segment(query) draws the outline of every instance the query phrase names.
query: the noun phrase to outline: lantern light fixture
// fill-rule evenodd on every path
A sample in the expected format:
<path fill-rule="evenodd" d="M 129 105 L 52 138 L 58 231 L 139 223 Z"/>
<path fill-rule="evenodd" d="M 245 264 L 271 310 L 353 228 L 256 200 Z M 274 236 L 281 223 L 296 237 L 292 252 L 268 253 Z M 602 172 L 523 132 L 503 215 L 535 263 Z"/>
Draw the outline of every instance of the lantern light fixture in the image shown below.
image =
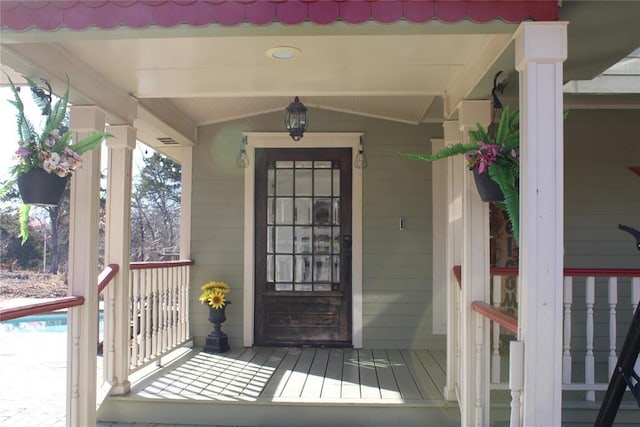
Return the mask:
<path fill-rule="evenodd" d="M 358 169 L 366 169 L 368 165 L 367 159 L 364 150 L 364 141 L 362 136 L 360 136 L 360 138 L 357 155 L 354 161 L 354 167 Z"/>
<path fill-rule="evenodd" d="M 290 103 L 285 112 L 285 127 L 294 141 L 299 141 L 302 137 L 308 126 L 307 115 L 307 108 L 300 101 L 298 96 L 295 96 L 294 102 Z"/>
<path fill-rule="evenodd" d="M 247 141 L 247 137 L 246 135 L 242 135 L 242 143 L 239 154 L 237 158 L 237 166 L 240 168 L 247 168 L 249 165 L 249 159 L 248 155 L 246 151 Z"/>

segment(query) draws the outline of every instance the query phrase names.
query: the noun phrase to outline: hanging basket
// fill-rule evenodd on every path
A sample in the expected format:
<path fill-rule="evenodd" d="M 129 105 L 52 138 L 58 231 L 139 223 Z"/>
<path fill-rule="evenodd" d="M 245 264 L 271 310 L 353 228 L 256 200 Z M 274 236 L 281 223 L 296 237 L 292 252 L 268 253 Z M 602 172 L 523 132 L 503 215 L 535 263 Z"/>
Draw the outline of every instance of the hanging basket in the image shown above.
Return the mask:
<path fill-rule="evenodd" d="M 68 177 L 62 178 L 54 174 L 51 174 L 40 168 L 34 168 L 23 174 L 17 177 L 17 181 L 18 187 L 23 203 L 32 205 L 43 206 L 56 206 L 58 205 L 66 187 L 68 181 Z"/>
<path fill-rule="evenodd" d="M 500 188 L 497 183 L 490 178 L 488 172 L 481 173 L 476 169 L 472 170 L 474 177 L 475 183 L 481 198 L 485 202 L 504 202 L 504 196 Z"/>

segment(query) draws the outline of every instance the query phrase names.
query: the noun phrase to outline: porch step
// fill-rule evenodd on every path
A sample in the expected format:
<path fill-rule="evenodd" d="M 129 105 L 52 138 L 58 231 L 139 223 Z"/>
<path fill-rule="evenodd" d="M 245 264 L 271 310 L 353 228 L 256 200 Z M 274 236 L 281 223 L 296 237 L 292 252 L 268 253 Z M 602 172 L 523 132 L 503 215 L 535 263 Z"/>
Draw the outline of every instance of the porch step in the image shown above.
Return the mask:
<path fill-rule="evenodd" d="M 161 423 L 185 425 L 201 425 L 205 426 L 218 425 L 233 426 L 324 427 L 328 426 L 345 427 L 432 426 L 460 426 L 459 411 L 457 407 L 442 407 L 414 406 L 406 404 L 392 406 L 345 404 L 262 402 L 231 402 L 227 403 L 202 401 L 182 401 L 174 400 L 152 401 L 136 398 L 110 398 L 101 409 L 99 417 L 101 421 L 131 423 Z"/>

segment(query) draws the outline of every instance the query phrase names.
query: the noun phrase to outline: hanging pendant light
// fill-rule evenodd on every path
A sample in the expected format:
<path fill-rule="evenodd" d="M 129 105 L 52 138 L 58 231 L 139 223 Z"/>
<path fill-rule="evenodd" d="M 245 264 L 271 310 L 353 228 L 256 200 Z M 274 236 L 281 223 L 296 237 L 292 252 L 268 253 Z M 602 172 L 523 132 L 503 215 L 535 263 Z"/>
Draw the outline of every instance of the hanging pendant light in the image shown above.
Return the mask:
<path fill-rule="evenodd" d="M 294 100 L 286 109 L 284 122 L 287 130 L 294 141 L 299 141 L 302 137 L 307 128 L 308 123 L 306 114 L 307 108 L 300 102 L 299 97 L 296 96 Z"/>

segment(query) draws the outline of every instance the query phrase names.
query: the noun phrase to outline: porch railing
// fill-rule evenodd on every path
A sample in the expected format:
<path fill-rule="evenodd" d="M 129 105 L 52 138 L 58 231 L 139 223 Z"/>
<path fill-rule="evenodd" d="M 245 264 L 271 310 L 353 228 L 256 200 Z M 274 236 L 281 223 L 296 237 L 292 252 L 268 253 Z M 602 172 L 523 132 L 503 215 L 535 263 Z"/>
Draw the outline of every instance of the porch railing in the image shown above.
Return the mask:
<path fill-rule="evenodd" d="M 640 269 L 582 269 L 566 268 L 564 272 L 563 295 L 563 324 L 562 385 L 563 391 L 584 392 L 586 401 L 595 401 L 595 391 L 605 391 L 616 363 L 619 343 L 640 300 Z M 490 320 L 489 324 L 491 340 L 490 359 L 490 389 L 511 389 L 511 426 L 520 425 L 519 413 L 523 363 L 522 356 L 522 343 L 504 336 L 517 333 L 517 309 L 515 293 L 504 293 L 504 282 L 510 280 L 510 288 L 514 284 L 517 293 L 517 268 L 491 268 L 492 285 L 491 304 L 475 301 L 470 308 L 479 315 Z M 505 356 L 509 352 L 509 372 L 507 384 L 503 369 Z M 461 277 L 460 270 L 457 266 L 453 271 L 457 279 Z M 640 361 L 636 361 L 635 371 L 640 371 Z M 508 301 L 512 303 L 510 307 L 504 307 Z M 510 340 L 507 352 L 505 342 Z M 508 313 L 505 309 L 511 309 L 512 313 Z"/>
<path fill-rule="evenodd" d="M 131 322 L 129 364 L 130 370 L 134 371 L 150 362 L 159 360 L 166 353 L 188 341 L 190 336 L 189 325 L 189 279 L 190 267 L 194 262 L 190 260 L 160 262 L 136 262 L 130 264 L 130 318 Z"/>

